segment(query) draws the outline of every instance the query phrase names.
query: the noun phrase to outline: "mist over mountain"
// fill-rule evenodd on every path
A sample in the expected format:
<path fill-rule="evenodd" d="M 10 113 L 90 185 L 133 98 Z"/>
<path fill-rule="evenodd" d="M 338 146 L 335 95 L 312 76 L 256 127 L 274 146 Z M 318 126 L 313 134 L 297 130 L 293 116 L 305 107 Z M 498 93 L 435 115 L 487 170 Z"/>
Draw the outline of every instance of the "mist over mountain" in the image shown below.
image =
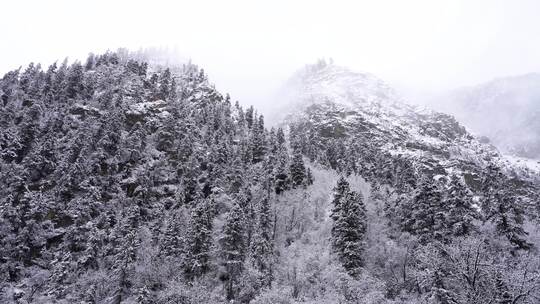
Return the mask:
<path fill-rule="evenodd" d="M 447 94 L 433 98 L 429 104 L 445 112 L 452 114 L 473 132 L 478 135 L 487 137 L 492 143 L 505 153 L 530 158 L 540 159 L 540 74 L 533 74 L 501 78 L 475 86 L 467 87 L 455 90 Z"/>

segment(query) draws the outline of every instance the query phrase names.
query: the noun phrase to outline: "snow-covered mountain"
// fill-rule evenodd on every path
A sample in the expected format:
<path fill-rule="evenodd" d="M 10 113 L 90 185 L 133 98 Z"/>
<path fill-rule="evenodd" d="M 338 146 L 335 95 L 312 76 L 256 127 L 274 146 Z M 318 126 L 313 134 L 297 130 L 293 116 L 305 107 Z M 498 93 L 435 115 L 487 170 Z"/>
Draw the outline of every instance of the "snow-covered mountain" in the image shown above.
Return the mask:
<path fill-rule="evenodd" d="M 536 159 L 540 158 L 540 74 L 527 74 L 519 76 L 497 79 L 477 86 L 462 88 L 451 92 L 444 96 L 436 98 L 432 104 L 439 107 L 443 111 L 454 115 L 475 133 L 489 138 L 503 153 Z"/>
<path fill-rule="evenodd" d="M 436 174 L 462 173 L 472 182 L 482 169 L 494 162 L 510 175 L 518 174 L 527 178 L 537 178 L 539 165 L 534 162 L 503 156 L 494 146 L 475 137 L 452 116 L 421 107 L 410 105 L 382 80 L 370 74 L 354 72 L 346 68 L 324 62 L 319 62 L 300 71 L 287 82 L 282 95 L 286 105 L 280 112 L 285 122 L 290 125 L 302 125 L 306 133 L 314 132 L 322 138 L 340 138 L 359 141 L 391 155 L 411 160 L 420 165 L 419 169 Z"/>
<path fill-rule="evenodd" d="M 7 73 L 0 82 L 0 303 L 361 303 L 489 303 L 470 299 L 499 299 L 498 289 L 524 304 L 533 304 L 540 296 L 540 267 L 538 263 L 538 185 L 535 171 L 518 168 L 516 159 L 508 160 L 493 147 L 472 137 L 452 116 L 408 105 L 384 82 L 373 76 L 322 62 L 298 72 L 285 87 L 284 128 L 266 129 L 265 120 L 253 107 L 245 109 L 215 89 L 202 69 L 192 64 L 168 67 L 158 58 L 147 61 L 125 52 L 90 55 L 85 63 L 51 65 L 45 72 L 39 64 Z M 459 269 L 471 268 L 482 263 L 477 284 L 471 284 Z M 528 296 L 514 290 L 528 290 Z"/>

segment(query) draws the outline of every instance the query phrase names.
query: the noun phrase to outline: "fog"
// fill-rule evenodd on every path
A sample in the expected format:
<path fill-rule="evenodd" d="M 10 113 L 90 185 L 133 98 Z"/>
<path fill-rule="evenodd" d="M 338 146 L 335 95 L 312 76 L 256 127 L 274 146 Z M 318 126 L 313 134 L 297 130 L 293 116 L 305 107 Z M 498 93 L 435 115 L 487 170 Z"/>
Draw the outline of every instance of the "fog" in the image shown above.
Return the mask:
<path fill-rule="evenodd" d="M 240 1 L 42 1 L 27 1 L 4 1 L 1 5 L 0 27 L 2 31 L 0 69 L 1 74 L 33 61 L 48 64 L 67 56 L 71 59 L 84 59 L 87 53 L 122 47 L 136 50 L 142 47 L 166 47 L 204 67 L 219 89 L 229 93 L 244 104 L 262 105 L 268 98 L 295 70 L 322 57 L 333 58 L 336 63 L 361 71 L 368 71 L 388 81 L 406 95 L 414 97 L 452 88 L 486 81 L 495 77 L 540 71 L 540 2 L 532 0 L 516 1 L 419 1 Z"/>

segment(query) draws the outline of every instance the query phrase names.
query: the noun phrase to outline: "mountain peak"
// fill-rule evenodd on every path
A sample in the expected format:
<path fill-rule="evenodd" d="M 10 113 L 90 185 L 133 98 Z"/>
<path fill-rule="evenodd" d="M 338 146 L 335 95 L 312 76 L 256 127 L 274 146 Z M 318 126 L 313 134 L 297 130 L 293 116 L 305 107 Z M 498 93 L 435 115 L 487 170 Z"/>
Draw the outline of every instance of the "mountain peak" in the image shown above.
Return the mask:
<path fill-rule="evenodd" d="M 298 90 L 301 96 L 300 100 L 308 100 L 312 102 L 318 102 L 330 99 L 335 103 L 350 107 L 354 107 L 371 105 L 383 103 L 389 103 L 401 102 L 401 99 L 393 89 L 383 81 L 372 74 L 353 71 L 345 67 L 337 65 L 331 62 L 320 61 L 316 64 L 307 66 L 295 74 L 289 83 L 289 85 Z"/>
<path fill-rule="evenodd" d="M 394 116 L 410 112 L 414 109 L 406 104 L 396 91 L 379 78 L 369 73 L 354 71 L 346 67 L 335 64 L 331 61 L 320 60 L 316 63 L 306 66 L 298 71 L 287 81 L 278 94 L 278 103 L 274 109 L 274 116 L 276 121 L 280 121 L 285 117 L 300 113 L 305 109 L 313 105 L 324 105 L 330 103 L 334 106 L 349 110 L 372 113 L 379 113 L 383 112 L 390 113 Z"/>

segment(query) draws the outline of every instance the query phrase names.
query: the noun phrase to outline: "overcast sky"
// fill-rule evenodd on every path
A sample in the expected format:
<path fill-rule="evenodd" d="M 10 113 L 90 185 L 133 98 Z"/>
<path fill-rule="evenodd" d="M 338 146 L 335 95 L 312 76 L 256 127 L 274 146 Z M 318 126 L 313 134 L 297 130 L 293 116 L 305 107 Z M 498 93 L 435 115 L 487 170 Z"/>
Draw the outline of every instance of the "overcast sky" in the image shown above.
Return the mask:
<path fill-rule="evenodd" d="M 86 57 L 87 52 L 99 52 L 120 47 L 135 49 L 152 46 L 175 46 L 182 55 L 203 66 L 220 89 L 247 103 L 255 102 L 276 88 L 297 69 L 322 57 L 332 57 L 337 64 L 348 66 L 354 70 L 367 71 L 377 75 L 400 88 L 414 91 L 437 90 L 478 83 L 497 77 L 540 71 L 540 1 L 534 0 L 436 1 L 432 0 L 360 1 L 253 1 L 157 1 L 120 1 L 104 0 L 94 1 L 19 0 L 1 2 L 0 31 L 0 69 L 2 73 L 33 61 L 47 64 L 67 56 L 73 59 Z"/>

